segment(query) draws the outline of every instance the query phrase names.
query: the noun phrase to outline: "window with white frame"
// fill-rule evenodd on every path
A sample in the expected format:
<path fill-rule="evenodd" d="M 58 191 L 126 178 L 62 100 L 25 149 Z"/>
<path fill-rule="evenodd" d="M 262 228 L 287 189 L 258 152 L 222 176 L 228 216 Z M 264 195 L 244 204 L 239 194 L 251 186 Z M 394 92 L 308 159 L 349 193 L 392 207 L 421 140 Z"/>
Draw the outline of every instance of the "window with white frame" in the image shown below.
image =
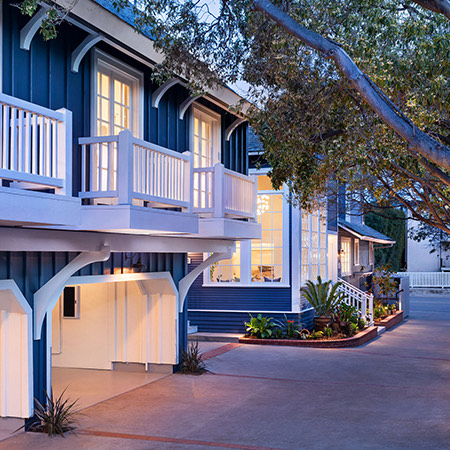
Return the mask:
<path fill-rule="evenodd" d="M 92 105 L 93 114 L 92 131 L 94 135 L 99 136 L 117 135 L 122 131 L 128 129 L 137 137 L 142 137 L 143 115 L 141 111 L 143 103 L 142 96 L 142 86 L 143 74 L 98 50 L 95 50 L 93 64 L 94 70 L 92 84 L 93 88 Z M 95 182 L 100 185 L 93 188 L 104 191 L 116 189 L 117 155 L 115 144 L 109 145 L 105 143 L 98 147 L 94 156 L 94 167 L 100 166 L 101 176 L 97 173 L 94 177 Z M 114 175 L 108 177 L 108 172 Z"/>
<path fill-rule="evenodd" d="M 230 260 L 221 261 L 210 268 L 210 272 L 205 277 L 208 283 L 228 282 L 259 286 L 268 285 L 286 285 L 289 279 L 288 254 L 287 248 L 288 242 L 288 220 L 286 220 L 289 206 L 283 197 L 283 192 L 274 190 L 268 175 L 259 175 L 257 179 L 258 185 L 258 194 L 257 219 L 262 227 L 262 239 L 237 243 L 236 251 Z"/>
<path fill-rule="evenodd" d="M 341 240 L 341 249 L 340 253 L 341 265 L 341 274 L 344 275 L 350 275 L 352 271 L 351 270 L 351 238 L 342 237 Z"/>
<path fill-rule="evenodd" d="M 262 238 L 258 240 L 252 240 L 251 249 L 251 278 L 252 282 L 283 282 L 283 276 L 283 194 L 273 189 L 270 179 L 266 175 L 258 176 L 257 217 L 257 221 L 261 224 L 262 232 Z"/>
<path fill-rule="evenodd" d="M 240 282 L 241 280 L 240 274 L 241 270 L 241 259 L 240 261 L 241 249 L 240 242 L 236 242 L 236 250 L 233 254 L 231 258 L 232 259 L 222 260 L 210 266 L 210 282 Z"/>
<path fill-rule="evenodd" d="M 193 112 L 192 117 L 192 143 L 191 147 L 193 155 L 194 179 L 193 177 L 194 191 L 194 208 L 199 208 L 208 210 L 213 208 L 212 194 L 213 184 L 213 168 L 215 164 L 219 163 L 221 159 L 220 152 L 220 115 L 201 105 L 195 105 L 191 108 Z"/>
<path fill-rule="evenodd" d="M 354 250 L 353 263 L 355 266 L 360 264 L 360 251 L 359 249 L 360 245 L 359 245 L 360 243 L 359 239 L 354 239 Z"/>
<path fill-rule="evenodd" d="M 312 213 L 302 212 L 301 221 L 301 282 L 303 286 L 308 280 L 315 281 L 320 274 L 322 279 L 327 279 L 328 275 L 327 268 L 327 217 L 326 208 L 323 207 Z"/>

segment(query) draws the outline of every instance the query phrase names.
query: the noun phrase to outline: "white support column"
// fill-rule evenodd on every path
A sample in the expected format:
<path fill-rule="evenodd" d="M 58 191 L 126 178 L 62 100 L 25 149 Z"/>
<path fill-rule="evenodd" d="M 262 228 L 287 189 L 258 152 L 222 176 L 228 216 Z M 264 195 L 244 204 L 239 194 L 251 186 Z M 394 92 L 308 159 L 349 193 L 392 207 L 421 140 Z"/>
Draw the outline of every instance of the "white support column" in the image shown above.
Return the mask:
<path fill-rule="evenodd" d="M 301 253 L 301 215 L 300 210 L 296 207 L 292 206 L 292 229 L 290 234 L 292 241 L 292 249 L 291 266 L 292 274 L 291 281 L 292 279 L 291 288 L 291 312 L 300 312 L 300 271 L 301 265 L 300 261 Z"/>
<path fill-rule="evenodd" d="M 118 138 L 118 174 L 117 178 L 118 190 L 118 204 L 131 204 L 133 185 L 133 155 L 132 134 L 130 130 L 125 130 L 120 132 Z"/>
<path fill-rule="evenodd" d="M 180 312 L 184 311 L 183 310 L 184 304 L 185 299 L 190 288 L 192 284 L 195 280 L 206 268 L 215 263 L 221 260 L 227 259 L 231 259 L 235 249 L 233 245 L 233 248 L 230 248 L 227 252 L 221 253 L 214 253 L 211 255 L 199 265 L 196 267 L 183 278 L 179 281 L 179 292 Z"/>
<path fill-rule="evenodd" d="M 214 214 L 213 212 L 215 218 L 223 218 L 224 216 L 224 165 L 218 162 L 214 167 L 214 196 L 213 200 L 214 204 Z"/>
<path fill-rule="evenodd" d="M 184 152 L 183 151 L 183 155 L 189 156 L 189 161 L 185 163 L 184 181 L 184 185 L 183 187 L 185 196 L 187 192 L 189 207 L 185 209 L 185 211 L 191 213 L 193 209 L 194 196 L 193 191 L 194 178 L 193 165 L 193 154 L 188 151 Z"/>
<path fill-rule="evenodd" d="M 94 262 L 106 261 L 110 256 L 110 251 L 109 247 L 103 247 L 100 251 L 85 252 L 81 253 L 38 290 L 34 295 L 34 340 L 40 339 L 43 322 L 47 313 L 50 317 L 53 309 L 67 282 L 72 275 L 82 268 Z"/>
<path fill-rule="evenodd" d="M 56 110 L 64 115 L 64 119 L 62 122 L 58 122 L 57 135 L 57 146 L 58 150 L 57 159 L 57 178 L 64 178 L 64 185 L 63 189 L 57 189 L 56 193 L 68 196 L 72 196 L 72 155 L 73 149 L 72 120 L 72 112 L 64 108 Z"/>

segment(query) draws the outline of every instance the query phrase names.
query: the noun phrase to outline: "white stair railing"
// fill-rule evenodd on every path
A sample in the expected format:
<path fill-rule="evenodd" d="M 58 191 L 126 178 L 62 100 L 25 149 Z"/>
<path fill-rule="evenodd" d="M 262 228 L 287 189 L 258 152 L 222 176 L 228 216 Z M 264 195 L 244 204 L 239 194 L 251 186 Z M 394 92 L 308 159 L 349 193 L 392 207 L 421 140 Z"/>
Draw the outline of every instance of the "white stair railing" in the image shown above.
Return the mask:
<path fill-rule="evenodd" d="M 373 295 L 369 293 L 363 291 L 357 288 L 344 280 L 339 278 L 338 280 L 340 284 L 338 289 L 345 294 L 344 301 L 347 304 L 355 308 L 356 308 L 358 315 L 363 318 L 366 318 L 369 326 L 373 325 Z"/>

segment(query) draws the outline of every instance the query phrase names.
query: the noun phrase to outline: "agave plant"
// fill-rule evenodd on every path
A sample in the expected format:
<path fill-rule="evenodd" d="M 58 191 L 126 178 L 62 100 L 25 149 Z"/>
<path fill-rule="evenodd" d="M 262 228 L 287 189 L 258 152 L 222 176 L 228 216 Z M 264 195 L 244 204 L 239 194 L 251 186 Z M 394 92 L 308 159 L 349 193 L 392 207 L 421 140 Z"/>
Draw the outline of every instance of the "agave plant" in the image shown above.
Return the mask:
<path fill-rule="evenodd" d="M 321 276 L 317 276 L 317 283 L 313 283 L 312 281 L 307 281 L 305 286 L 301 288 L 301 292 L 315 310 L 318 316 L 331 316 L 334 310 L 342 301 L 344 297 L 344 293 L 338 290 L 341 283 L 339 282 L 334 284 L 330 281 L 322 282 Z"/>
<path fill-rule="evenodd" d="M 180 371 L 181 373 L 190 374 L 194 374 L 198 375 L 207 372 L 206 365 L 202 359 L 201 356 L 197 340 L 188 346 L 187 350 L 182 352 L 182 361 Z"/>
<path fill-rule="evenodd" d="M 59 396 L 56 400 L 53 400 L 53 393 L 49 396 L 45 390 L 46 404 L 42 404 L 39 400 L 35 398 L 35 407 L 34 411 L 35 417 L 35 422 L 30 426 L 30 430 L 39 432 L 46 433 L 51 437 L 58 434 L 64 437 L 64 433 L 68 431 L 74 433 L 75 426 L 76 422 L 74 418 L 75 413 L 74 408 L 78 401 L 79 400 L 72 401 L 63 398 L 67 387 Z"/>

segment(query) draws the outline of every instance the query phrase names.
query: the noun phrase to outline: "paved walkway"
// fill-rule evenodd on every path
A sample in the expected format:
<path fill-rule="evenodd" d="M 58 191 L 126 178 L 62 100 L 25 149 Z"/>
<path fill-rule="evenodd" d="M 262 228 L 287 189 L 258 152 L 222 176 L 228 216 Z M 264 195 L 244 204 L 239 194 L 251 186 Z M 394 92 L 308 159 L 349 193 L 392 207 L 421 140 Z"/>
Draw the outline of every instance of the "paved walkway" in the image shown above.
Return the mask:
<path fill-rule="evenodd" d="M 225 448 L 256 449 L 272 448 L 283 449 L 450 449 L 450 298 L 425 298 L 412 298 L 411 317 L 404 324 L 385 333 L 373 342 L 355 349 L 318 349 L 233 345 L 227 351 L 207 360 L 209 368 L 214 373 L 200 376 L 173 375 L 86 409 L 79 420 L 80 435 L 49 439 L 43 435 L 24 433 L 0 443 L 0 449 L 71 449 L 75 448 L 186 449 Z M 211 351 L 225 344 L 206 343 L 204 351 Z"/>

